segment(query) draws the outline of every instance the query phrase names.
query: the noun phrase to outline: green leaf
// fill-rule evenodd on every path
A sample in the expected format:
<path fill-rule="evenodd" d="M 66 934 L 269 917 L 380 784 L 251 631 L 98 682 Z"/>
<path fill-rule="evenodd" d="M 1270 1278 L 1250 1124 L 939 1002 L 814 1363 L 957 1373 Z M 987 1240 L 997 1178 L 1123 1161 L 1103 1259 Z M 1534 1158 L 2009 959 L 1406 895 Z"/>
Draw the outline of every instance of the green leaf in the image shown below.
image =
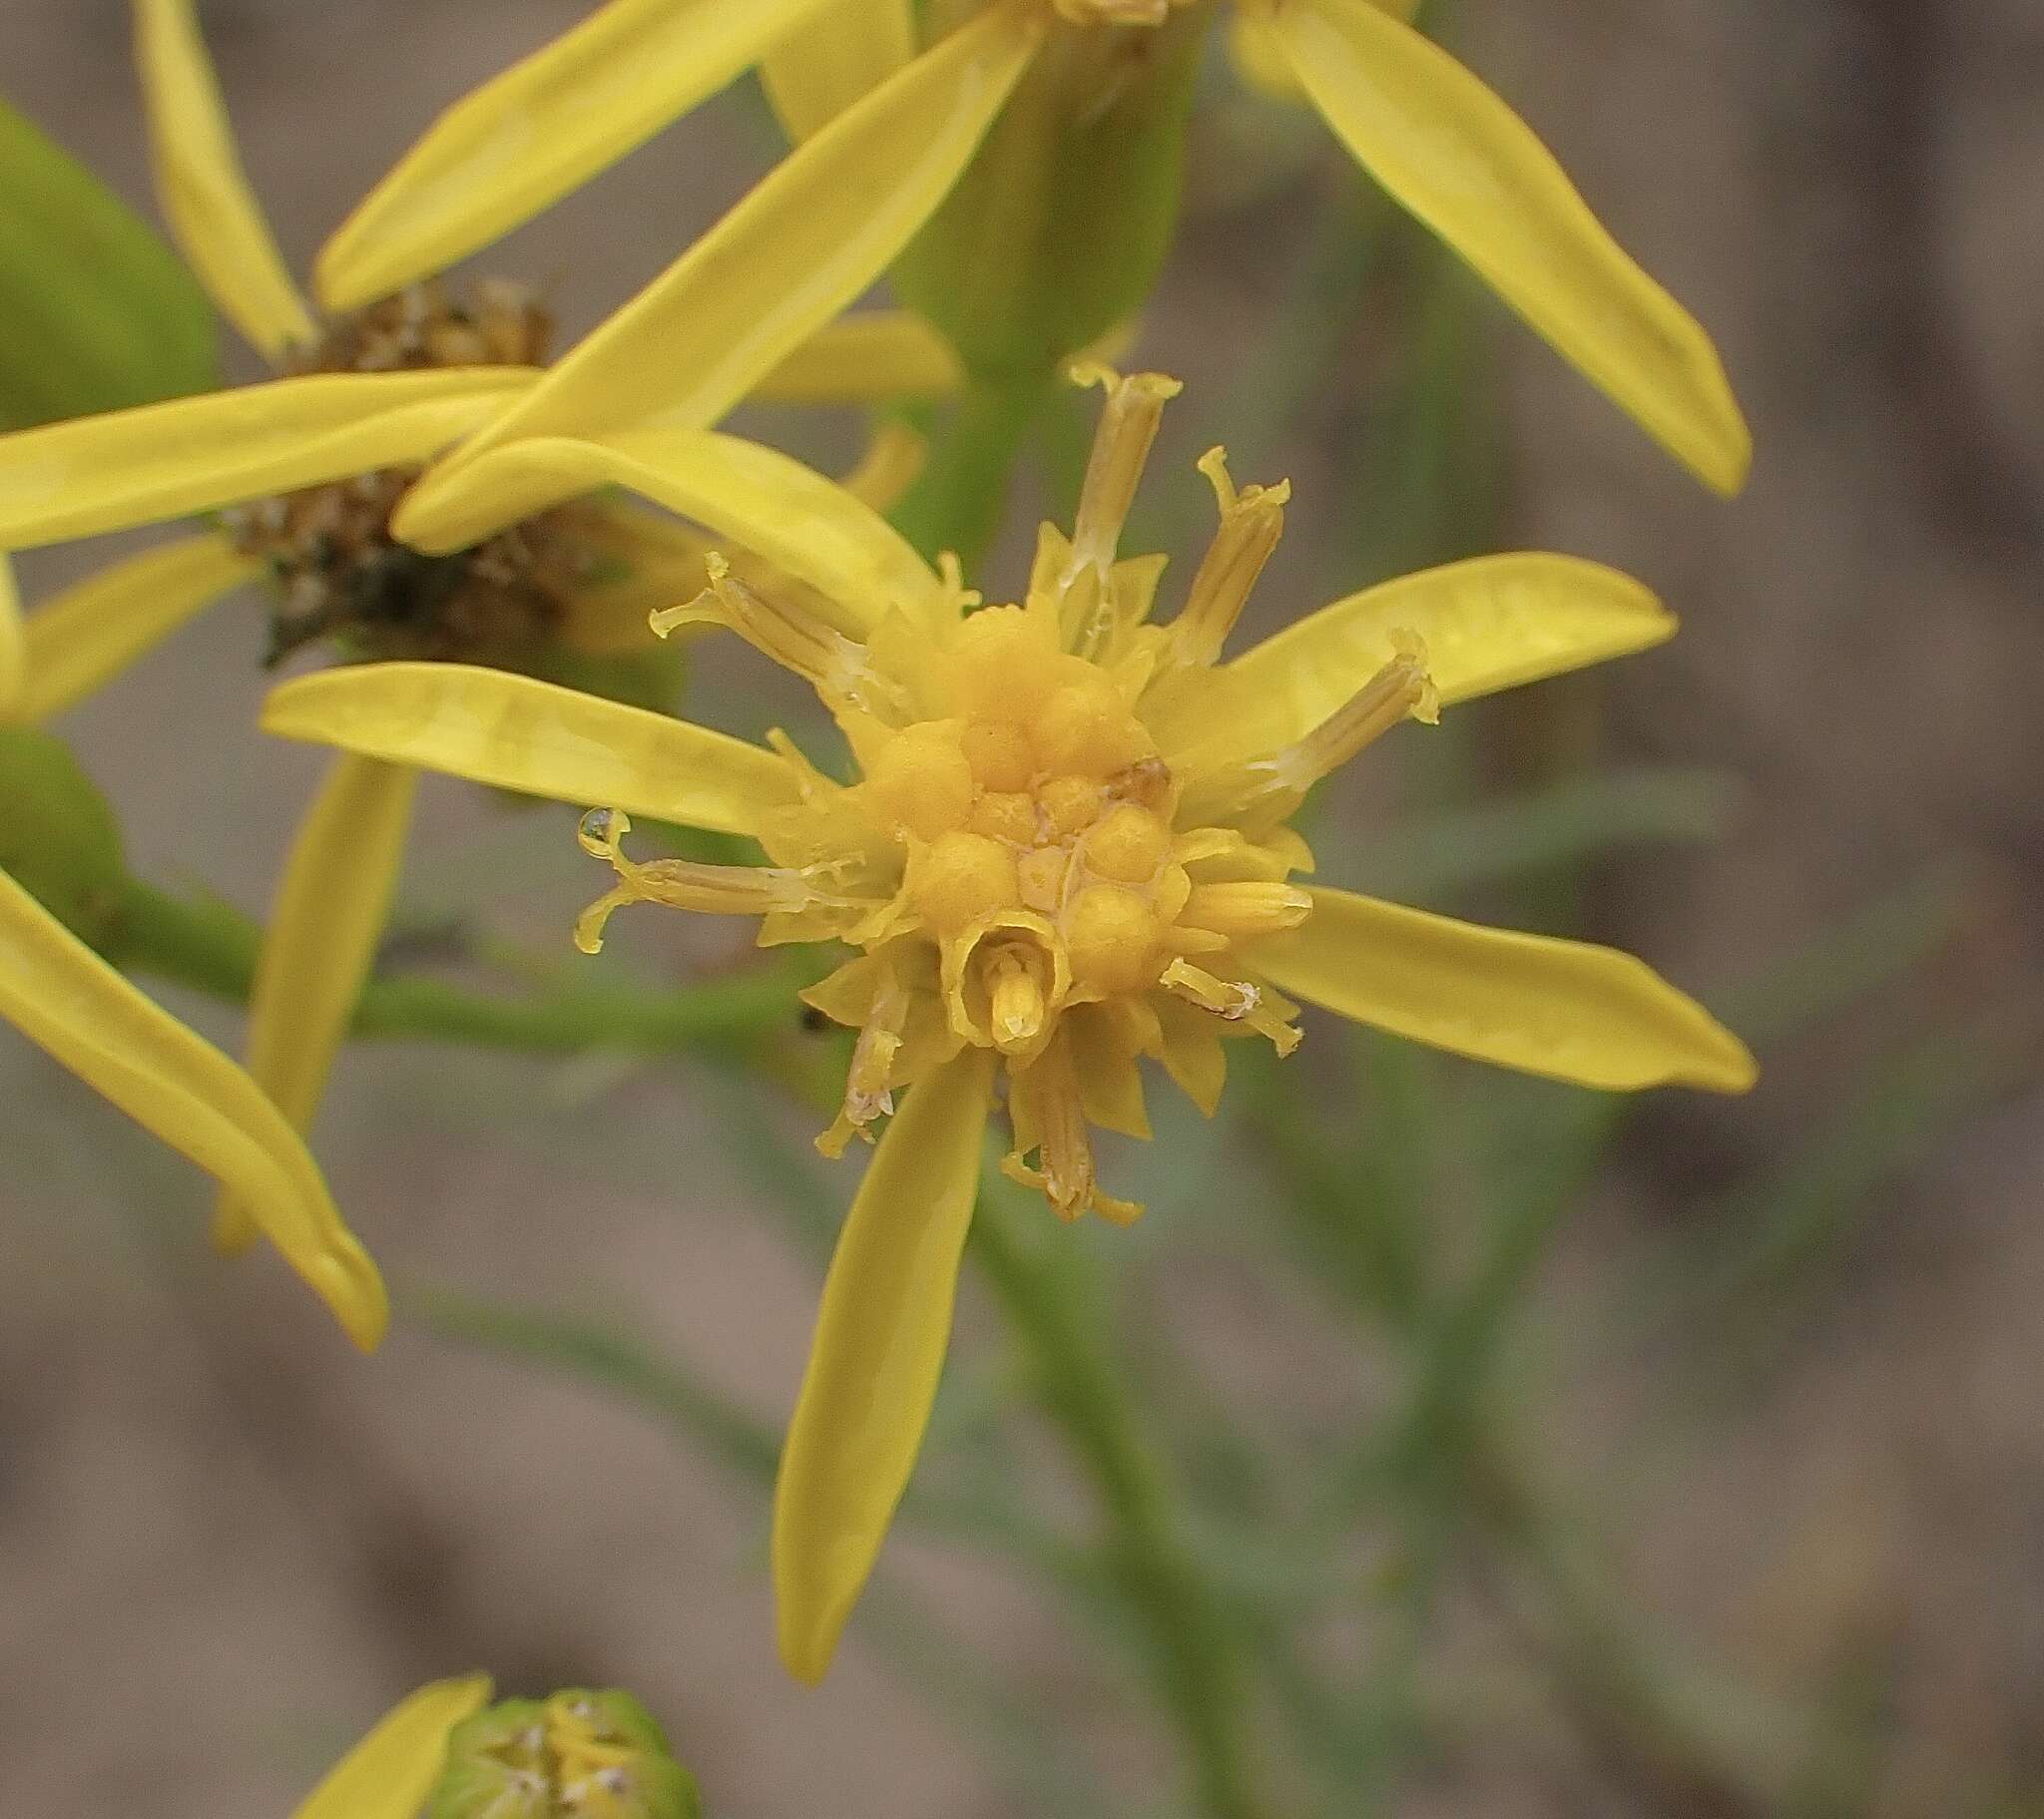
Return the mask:
<path fill-rule="evenodd" d="M 157 232 L 102 183 L 22 115 L 0 101 L 0 429 L 10 429 L 207 390 L 220 382 L 212 307 L 195 279 Z"/>
<path fill-rule="evenodd" d="M 79 938 L 103 952 L 116 937 L 129 890 L 119 827 L 109 806 L 64 744 L 50 735 L 29 729 L 0 728 L 0 866 Z"/>

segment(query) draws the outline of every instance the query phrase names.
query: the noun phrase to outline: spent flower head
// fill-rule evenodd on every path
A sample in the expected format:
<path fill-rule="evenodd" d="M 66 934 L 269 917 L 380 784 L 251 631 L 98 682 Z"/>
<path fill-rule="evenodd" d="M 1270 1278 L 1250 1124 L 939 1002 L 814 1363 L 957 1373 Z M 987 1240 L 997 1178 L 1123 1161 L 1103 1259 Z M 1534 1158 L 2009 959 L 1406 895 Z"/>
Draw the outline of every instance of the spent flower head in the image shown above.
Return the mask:
<path fill-rule="evenodd" d="M 774 1558 L 784 1659 L 803 1678 L 821 1675 L 908 1476 L 937 1381 L 985 1130 L 998 1091 L 1010 1126 L 1005 1165 L 1064 1217 L 1137 1215 L 1100 1181 L 1092 1130 L 1148 1135 L 1141 1064 L 1152 1059 L 1207 1112 L 1219 1103 L 1229 1040 L 1255 1037 L 1291 1052 L 1297 999 L 1468 1056 L 1609 1090 L 1677 1083 L 1738 1093 L 1755 1072 L 1741 1042 L 1634 958 L 1581 943 L 1504 933 L 1296 881 L 1312 857 L 1287 820 L 1314 784 L 1402 722 L 1454 701 L 1658 644 L 1674 623 L 1643 588 L 1597 565 L 1533 554 L 1458 563 L 1338 601 L 1229 663 L 1222 651 L 1281 530 L 1286 487 L 1236 487 L 1218 448 L 1201 463 L 1219 498 L 1220 527 L 1170 620 L 1152 619 L 1164 562 L 1120 554 L 1121 531 L 1173 381 L 1092 370 L 1108 396 L 1072 533 L 1045 526 L 1020 600 L 986 606 L 948 562 L 933 574 L 869 511 L 810 475 L 804 498 L 811 592 L 798 602 L 719 569 L 700 600 L 655 616 L 664 630 L 707 620 L 727 627 L 810 683 L 851 746 L 856 776 L 830 777 L 779 732 L 764 747 L 519 678 L 455 666 L 373 665 L 285 683 L 263 716 L 268 730 L 601 806 L 584 819 L 582 839 L 617 875 L 576 931 L 587 950 L 626 903 L 759 917 L 762 943 L 829 942 L 850 954 L 807 1000 L 857 1033 L 841 1112 L 820 1141 L 832 1152 L 885 1127 L 834 1257 L 776 1492 Z M 750 867 L 631 857 L 626 842 L 634 812 L 754 835 L 769 863 Z"/>

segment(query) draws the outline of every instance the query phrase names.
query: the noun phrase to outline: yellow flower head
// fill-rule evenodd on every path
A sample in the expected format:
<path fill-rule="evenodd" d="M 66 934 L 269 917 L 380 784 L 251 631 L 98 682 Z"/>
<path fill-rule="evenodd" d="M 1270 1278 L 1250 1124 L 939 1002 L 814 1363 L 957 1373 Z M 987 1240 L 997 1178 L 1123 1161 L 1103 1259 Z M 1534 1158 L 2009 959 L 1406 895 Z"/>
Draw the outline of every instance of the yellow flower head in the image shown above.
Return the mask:
<path fill-rule="evenodd" d="M 667 518 L 619 497 L 594 498 L 604 475 L 523 508 L 517 501 L 459 546 L 421 552 L 395 536 L 397 513 L 453 447 L 541 384 L 553 327 L 544 309 L 521 287 L 487 279 L 463 296 L 431 274 L 488 197 L 458 182 L 437 197 L 441 234 L 378 266 L 391 288 L 315 314 L 292 280 L 249 184 L 190 0 L 135 0 L 136 39 L 160 202 L 183 251 L 218 306 L 276 371 L 269 381 L 0 436 L 0 549 L 15 549 L 211 513 L 213 524 L 112 565 L 22 619 L 10 581 L 0 589 L 0 723 L 41 725 L 92 693 L 201 612 L 254 580 L 268 583 L 271 662 L 320 641 L 345 658 L 459 659 L 552 676 L 655 650 L 646 614 L 702 584 L 706 547 Z M 306 816 L 284 869 L 252 1007 L 248 1076 L 218 1076 L 182 1120 L 162 1095 L 153 1127 L 189 1150 L 212 1116 L 246 1117 L 256 1085 L 299 1131 L 310 1127 L 329 1067 L 380 936 L 404 847 L 416 777 L 409 767 L 349 757 L 339 761 Z M 743 368 L 726 405 L 748 391 L 791 401 L 845 402 L 945 388 L 953 378 L 949 351 L 920 322 L 886 312 L 830 321 L 849 294 L 815 298 L 787 333 Z M 215 1219 L 216 1243 L 237 1251 L 265 1228 L 365 1345 L 387 1317 L 375 1271 L 319 1191 L 278 1194 L 275 1176 L 216 1167 L 235 1183 Z M 878 503 L 899 494 L 917 458 L 890 435 L 848 484 Z M 612 668 L 605 679 L 624 690 L 659 681 Z M 112 1067 L 80 1070 L 119 1100 Z M 63 975 L 58 948 L 43 946 L 52 984 Z"/>
<path fill-rule="evenodd" d="M 830 778 L 777 733 L 766 747 L 525 679 L 451 665 L 368 665 L 286 683 L 269 697 L 267 730 L 588 804 L 582 838 L 618 875 L 577 931 L 587 949 L 622 903 L 759 916 L 762 942 L 841 942 L 854 956 L 809 995 L 814 1006 L 859 1031 L 842 1111 L 822 1142 L 834 1150 L 889 1116 L 835 1253 L 775 1495 L 774 1564 L 784 1660 L 803 1679 L 822 1674 L 908 1478 L 938 1378 L 993 1095 L 1003 1080 L 1012 1137 L 1007 1165 L 1064 1215 L 1134 1216 L 1096 1177 L 1091 1127 L 1147 1135 L 1139 1061 L 1152 1057 L 1207 1111 L 1218 1103 L 1230 1037 L 1294 1047 L 1293 998 L 1457 1053 L 1609 1090 L 1677 1083 L 1739 1093 L 1755 1075 L 1741 1042 L 1636 959 L 1597 946 L 1496 931 L 1293 880 L 1312 861 L 1286 820 L 1315 782 L 1400 722 L 1453 702 L 1661 643 L 1674 622 L 1636 582 L 1592 564 L 1532 553 L 1461 562 L 1342 599 L 1229 662 L 1222 650 L 1281 529 L 1284 487 L 1236 489 L 1218 449 L 1202 463 L 1220 498 L 1221 526 L 1172 619 L 1152 622 L 1163 562 L 1119 554 L 1121 530 L 1172 381 L 1093 372 L 1109 395 L 1071 536 L 1046 527 L 1021 601 L 984 608 L 950 566 L 934 575 L 868 510 L 793 464 L 734 442 L 722 505 L 747 475 L 759 523 L 778 501 L 789 555 L 811 587 L 802 603 L 719 572 L 706 596 L 656 622 L 724 624 L 811 683 L 851 745 L 856 779 Z M 629 857 L 628 812 L 754 835 L 770 861 L 755 868 Z M 649 457 L 633 483 L 666 484 Z"/>
<path fill-rule="evenodd" d="M 952 193 L 983 140 L 1000 163 L 949 224 L 948 279 L 974 291 L 943 325 L 963 335 L 987 298 L 973 284 L 991 265 L 1019 263 L 1094 229 L 1117 162 L 1149 133 L 1173 136 L 1183 95 L 1143 88 L 1144 51 L 1110 37 L 1205 24 L 1192 0 L 938 0 L 918 10 L 904 0 L 613 0 L 438 121 L 331 247 L 322 267 L 329 299 L 357 301 L 385 287 L 391 261 L 430 246 L 445 258 L 473 243 L 455 219 L 464 211 L 494 231 L 529 217 L 628 152 L 756 59 L 789 135 L 803 142 L 784 168 L 783 188 L 809 203 L 774 263 L 804 280 L 857 265 L 861 284 L 875 280 Z M 1386 193 L 1463 256 L 1507 303 L 1708 485 L 1727 494 L 1743 486 L 1751 461 L 1751 434 L 1704 327 L 1615 241 L 1536 135 L 1483 82 L 1410 24 L 1411 0 L 1236 0 L 1230 21 L 1261 81 L 1299 91 Z M 1104 159 L 1099 181 L 1072 184 L 1073 160 Z M 1172 117 L 1102 126 L 1123 105 Z M 1112 323 L 1090 322 L 1063 349 L 1093 344 Z M 657 415 L 642 368 L 631 409 Z M 1079 34 L 1101 35 L 1098 54 L 1076 54 Z M 1120 250 L 1134 264 L 1153 256 L 1131 242 Z M 690 277 L 679 268 L 649 294 Z"/>
<path fill-rule="evenodd" d="M 619 1691 L 567 1690 L 543 1700 L 506 1700 L 490 1706 L 491 1682 L 484 1674 L 428 1684 L 399 1703 L 345 1756 L 297 1809 L 292 1819 L 700 1819 L 701 1803 L 693 1778 L 674 1758 L 660 1727 L 635 1697 Z"/>
<path fill-rule="evenodd" d="M 1410 713 L 1432 718 L 1436 697 L 1415 636 L 1321 724 L 1258 762 L 1211 761 L 1152 730 L 1210 670 L 1280 530 L 1287 487 L 1234 490 L 1219 449 L 1205 463 L 1221 498 L 1222 524 L 1178 620 L 1163 628 L 1147 620 L 1161 564 L 1115 559 L 1122 524 L 1172 382 L 1147 373 L 1125 381 L 1095 368 L 1110 397 L 1073 538 L 1045 526 L 1025 600 L 987 608 L 961 596 L 928 624 L 884 624 L 864 646 L 721 573 L 703 602 L 656 616 L 656 625 L 721 621 L 813 683 L 851 742 L 863 779 L 847 788 L 803 767 L 800 800 L 766 817 L 760 834 L 775 867 L 755 871 L 627 858 L 622 815 L 600 810 L 585 823 L 585 840 L 617 867 L 621 882 L 584 920 L 578 938 L 593 952 L 609 913 L 633 900 L 765 914 L 764 941 L 839 939 L 861 953 L 806 996 L 817 1009 L 860 1030 L 842 1114 L 821 1142 L 831 1154 L 893 1108 L 895 1093 L 971 1047 L 1000 1057 L 1017 1138 L 1008 1166 L 1069 1219 L 1090 1210 L 1124 1221 L 1140 1210 L 1097 1185 L 1087 1123 L 1147 1136 L 1137 1058 L 1154 1055 L 1210 1110 L 1220 1085 L 1223 1036 L 1261 1034 L 1288 1054 L 1298 1041 L 1287 1000 L 1246 977 L 1241 946 L 1303 924 L 1312 900 L 1287 879 L 1308 855 L 1282 821 L 1316 780 Z"/>

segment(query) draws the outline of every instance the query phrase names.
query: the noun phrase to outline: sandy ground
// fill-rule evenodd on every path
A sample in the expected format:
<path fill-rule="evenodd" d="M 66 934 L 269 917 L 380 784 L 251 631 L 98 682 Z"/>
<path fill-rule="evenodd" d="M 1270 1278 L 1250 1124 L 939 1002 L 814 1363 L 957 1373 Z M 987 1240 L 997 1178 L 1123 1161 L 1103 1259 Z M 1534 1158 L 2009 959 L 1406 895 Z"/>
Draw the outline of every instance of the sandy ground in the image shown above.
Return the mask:
<path fill-rule="evenodd" d="M 1792 1142 L 1866 1048 L 1927 1015 L 2037 998 L 2038 684 L 2044 674 L 2043 26 L 2027 0 L 1810 0 L 1796 8 L 1571 0 L 1518 9 L 1469 1 L 1464 46 L 1549 137 L 1610 223 L 1721 337 L 1763 449 L 1753 490 L 1729 508 L 1698 492 L 1524 333 L 1496 327 L 1509 391 L 1508 538 L 1613 560 L 1649 578 L 1684 614 L 1684 638 L 1611 679 L 1614 756 L 1722 765 L 1748 781 L 1752 804 L 1727 848 L 1600 873 L 1597 924 L 1708 992 L 1940 857 L 1968 863 L 1974 909 L 1929 985 L 1787 1051 L 1753 1103 L 1657 1120 L 1621 1183 L 1571 1230 L 1543 1291 L 1555 1320 L 1611 1299 L 1697 1183 Z M 726 1819 L 833 1810 L 914 1818 L 1023 1811 L 855 1638 L 824 1692 L 795 1690 L 772 1663 L 759 1502 L 613 1402 L 402 1332 L 374 1365 L 354 1360 L 269 1264 L 218 1273 L 192 1243 L 206 1204 L 196 1179 L 21 1044 L 0 1034 L 0 1761 L 20 1812 L 249 1819 L 284 1812 L 319 1763 L 403 1688 L 478 1663 L 522 1689 L 582 1679 L 633 1684 L 668 1718 Z M 1766 1687 L 1802 1692 L 1854 1645 L 1887 1660 L 1894 1745 L 1870 1809 L 1944 1814 L 2034 1795 L 2044 1768 L 2044 1421 L 2037 1386 L 2044 1125 L 2034 1085 L 1970 1124 L 1881 1198 L 1765 1384 L 1664 1455 L 1613 1457 L 1612 1433 L 1698 1375 L 1695 1355 L 1562 1356 L 1551 1450 L 1600 1511 L 1642 1604 Z M 720 1155 L 718 1087 L 690 1071 L 608 1071 L 389 1047 L 346 1058 L 318 1141 L 343 1204 L 391 1271 L 614 1314 L 693 1358 L 769 1420 L 791 1397 L 815 1282 Z M 203 9 L 256 185 L 298 261 L 437 105 L 579 14 L 558 0 L 366 0 L 349 8 L 229 0 Z M 255 737 L 254 624 L 232 610 L 205 621 L 63 727 L 123 812 L 137 869 L 167 881 L 206 879 L 255 909 L 317 758 Z M 491 266 L 547 280 L 568 323 L 586 326 L 733 199 L 769 144 L 753 108 L 712 108 L 498 249 Z M 5 91 L 140 203 L 147 191 L 120 6 L 111 0 L 10 0 L 0 32 Z M 1258 328 L 1274 228 L 1239 210 L 1203 214 L 1178 258 L 1147 354 L 1196 381 L 1167 460 L 1231 433 L 1198 405 L 1201 367 L 1232 363 Z M 452 789 L 430 791 L 405 899 L 420 912 L 484 898 L 502 927 L 549 939 L 588 883 L 571 848 L 531 885 L 528 840 Z M 1482 1750 L 1414 1811 L 1666 1811 L 1566 1739 L 1529 1759 Z M 927 1570 L 990 1652 L 1067 1699 L 1091 1696 L 1058 1613 L 940 1560 Z M 1249 1296 L 1155 1233 L 1147 1268 L 1169 1318 L 1214 1320 L 1253 1386 L 1303 1395 Z M 1355 431 L 1335 404 L 1252 454 L 1332 487 Z M 1291 577 L 1313 575 L 1353 506 L 1331 489 L 1299 507 Z M 717 698 L 756 714 L 749 671 L 716 670 Z M 85 551 L 26 563 L 32 589 L 81 571 Z M 713 961 L 723 938 L 671 936 L 675 963 Z"/>

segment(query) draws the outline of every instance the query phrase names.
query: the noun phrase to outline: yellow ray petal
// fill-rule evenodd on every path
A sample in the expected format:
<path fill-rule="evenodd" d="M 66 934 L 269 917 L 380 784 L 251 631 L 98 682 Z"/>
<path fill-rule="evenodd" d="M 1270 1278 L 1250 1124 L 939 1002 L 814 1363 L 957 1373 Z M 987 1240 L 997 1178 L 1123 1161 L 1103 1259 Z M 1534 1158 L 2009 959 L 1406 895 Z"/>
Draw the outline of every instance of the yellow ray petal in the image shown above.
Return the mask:
<path fill-rule="evenodd" d="M 28 677 L 18 716 L 31 725 L 50 719 L 100 688 L 212 603 L 262 572 L 261 562 L 240 555 L 220 536 L 185 538 L 107 567 L 38 609 L 25 624 Z"/>
<path fill-rule="evenodd" d="M 27 662 L 25 629 L 11 563 L 4 552 L 0 552 L 0 726 L 26 718 L 25 706 Z"/>
<path fill-rule="evenodd" d="M 845 315 L 819 329 L 764 377 L 749 395 L 756 401 L 817 405 L 942 397 L 957 391 L 964 375 L 956 352 L 942 334 L 924 318 L 910 311 L 873 309 Z"/>
<path fill-rule="evenodd" d="M 612 0 L 574 28 L 451 106 L 356 209 L 319 253 L 314 274 L 319 295 L 328 309 L 351 309 L 446 267 L 550 206 L 733 80 L 780 35 L 817 8 L 814 0 Z"/>
<path fill-rule="evenodd" d="M 947 194 L 1044 36 L 1044 21 L 1028 0 L 1003 0 L 895 76 L 791 155 L 668 270 L 563 358 L 525 401 L 461 451 L 457 463 L 514 438 L 561 434 L 583 436 L 642 426 L 699 428 L 711 425 L 877 278 Z"/>
<path fill-rule="evenodd" d="M 330 1772 L 293 1814 L 293 1819 L 417 1819 L 443 1768 L 449 1732 L 484 1706 L 493 1691 L 489 1675 L 478 1674 L 428 1684 L 406 1697 L 373 1727 Z"/>
<path fill-rule="evenodd" d="M 351 1339 L 365 1351 L 377 1345 L 387 1325 L 387 1299 L 376 1267 L 341 1221 L 313 1162 L 284 1119 L 242 1069 L 156 1005 L 68 931 L 8 876 L 0 873 L 0 1015 L 148 1130 L 247 1198 L 264 1232 L 314 1291 L 326 1301 Z"/>
<path fill-rule="evenodd" d="M 0 547 L 21 548 L 156 522 L 386 467 L 419 463 L 481 422 L 534 382 L 530 368 L 475 367 L 362 374 L 324 374 L 284 379 L 36 427 L 0 438 Z"/>
<path fill-rule="evenodd" d="M 907 541 L 849 491 L 767 447 L 714 432 L 660 429 L 622 432 L 599 438 L 538 437 L 503 446 L 413 490 L 393 520 L 394 532 L 413 546 L 439 552 L 467 547 L 497 528 L 554 502 L 609 485 L 623 486 L 707 528 L 817 590 L 834 608 L 838 629 L 861 639 L 893 607 L 917 614 L 934 613 L 945 600 L 940 582 Z"/>
<path fill-rule="evenodd" d="M 1415 633 L 1424 645 L 1427 669 L 1444 703 L 1460 701 L 1651 648 L 1674 636 L 1678 622 L 1647 588 L 1615 569 L 1545 552 L 1476 558 L 1403 577 L 1330 604 L 1274 636 L 1220 669 L 1145 706 L 1145 717 L 1166 749 L 1197 750 L 1204 761 L 1273 753 L 1322 722 L 1393 659 L 1396 634 Z"/>
<path fill-rule="evenodd" d="M 768 101 L 791 142 L 806 140 L 912 58 L 916 44 L 912 0 L 830 0 L 803 25 L 783 38 L 764 59 L 761 75 Z"/>
<path fill-rule="evenodd" d="M 1245 961 L 1283 992 L 1366 1024 L 1461 1055 L 1606 1091 L 1682 1084 L 1720 1093 L 1743 1093 L 1755 1085 L 1756 1065 L 1745 1044 L 1636 957 L 1589 944 L 1487 928 L 1347 893 L 1315 888 L 1311 916 L 1295 931 L 1244 950 Z"/>
<path fill-rule="evenodd" d="M 336 759 L 293 840 L 276 896 L 251 999 L 249 1072 L 297 1131 L 309 1135 L 332 1063 L 375 955 L 400 867 L 419 773 L 408 767 L 345 753 Z M 214 1242 L 224 1252 L 240 1251 L 256 1235 L 253 1211 L 231 1192 L 223 1194 L 215 1215 Z"/>
<path fill-rule="evenodd" d="M 248 183 L 190 0 L 136 0 L 136 48 L 149 120 L 155 178 L 160 202 L 181 249 L 221 311 L 259 351 L 274 360 L 287 346 L 316 339 L 314 323 L 287 270 Z"/>
<path fill-rule="evenodd" d="M 260 721 L 265 731 L 578 805 L 608 807 L 724 832 L 753 833 L 765 812 L 795 800 L 795 782 L 787 762 L 775 753 L 694 724 L 509 673 L 445 663 L 390 663 L 347 667 L 296 679 L 272 690 Z"/>
<path fill-rule="evenodd" d="M 957 1273 L 976 1195 L 992 1071 L 991 1052 L 969 1049 L 912 1088 L 874 1154 L 843 1228 L 826 1279 L 813 1345 L 783 1450 L 774 1501 L 771 1550 L 781 1657 L 794 1677 L 811 1684 L 822 1678 L 913 1469 L 948 1346 Z"/>
<path fill-rule="evenodd" d="M 1751 436 L 1711 340 L 1695 319 L 1615 243 L 1539 140 L 1494 94 L 1446 53 L 1370 0 L 1263 0 L 1263 16 L 1305 90 L 1352 153 L 1397 201 L 1449 242 L 1529 322 L 1712 488 L 1730 495 L 1743 486 L 1751 461 Z"/>

